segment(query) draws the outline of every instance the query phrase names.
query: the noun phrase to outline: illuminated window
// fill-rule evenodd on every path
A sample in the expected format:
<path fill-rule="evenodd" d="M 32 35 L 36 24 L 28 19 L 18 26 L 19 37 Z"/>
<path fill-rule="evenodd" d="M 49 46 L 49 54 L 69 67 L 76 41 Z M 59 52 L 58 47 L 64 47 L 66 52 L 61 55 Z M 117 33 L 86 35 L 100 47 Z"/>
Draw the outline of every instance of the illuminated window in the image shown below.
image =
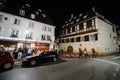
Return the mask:
<path fill-rule="evenodd" d="M 72 28 L 70 28 L 70 32 L 72 32 Z"/>

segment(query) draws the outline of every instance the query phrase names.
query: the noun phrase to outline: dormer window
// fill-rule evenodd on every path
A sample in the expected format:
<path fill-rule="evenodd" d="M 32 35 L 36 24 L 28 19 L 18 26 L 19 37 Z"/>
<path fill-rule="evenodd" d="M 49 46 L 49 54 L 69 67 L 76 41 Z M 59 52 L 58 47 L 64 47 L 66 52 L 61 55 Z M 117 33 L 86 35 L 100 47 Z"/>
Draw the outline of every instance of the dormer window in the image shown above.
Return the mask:
<path fill-rule="evenodd" d="M 35 19 L 35 14 L 31 14 L 31 19 Z"/>
<path fill-rule="evenodd" d="M 76 22 L 77 22 L 81 19 L 77 19 Z"/>
<path fill-rule="evenodd" d="M 19 15 L 24 16 L 25 16 L 25 10 L 22 10 L 21 8 Z"/>
<path fill-rule="evenodd" d="M 84 14 L 79 14 L 79 18 L 80 17 Z"/>
<path fill-rule="evenodd" d="M 87 18 L 87 15 L 86 15 L 82 17 L 84 18 L 83 19 Z"/>

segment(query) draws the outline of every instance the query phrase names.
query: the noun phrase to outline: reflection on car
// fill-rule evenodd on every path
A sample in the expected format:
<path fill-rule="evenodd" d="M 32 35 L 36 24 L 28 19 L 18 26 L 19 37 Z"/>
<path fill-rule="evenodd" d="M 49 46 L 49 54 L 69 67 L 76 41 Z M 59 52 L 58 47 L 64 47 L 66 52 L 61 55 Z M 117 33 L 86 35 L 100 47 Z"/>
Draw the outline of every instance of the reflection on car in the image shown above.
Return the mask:
<path fill-rule="evenodd" d="M 0 51 L 0 69 L 2 69 L 7 70 L 12 69 L 14 62 L 15 62 L 13 57 L 9 51 Z"/>
<path fill-rule="evenodd" d="M 58 60 L 58 56 L 57 52 L 53 51 L 47 51 L 43 52 L 39 52 L 34 55 L 25 57 L 22 59 L 22 66 L 28 65 L 33 66 L 37 65 L 37 64 L 45 62 L 49 62 L 53 61 L 54 62 Z"/>

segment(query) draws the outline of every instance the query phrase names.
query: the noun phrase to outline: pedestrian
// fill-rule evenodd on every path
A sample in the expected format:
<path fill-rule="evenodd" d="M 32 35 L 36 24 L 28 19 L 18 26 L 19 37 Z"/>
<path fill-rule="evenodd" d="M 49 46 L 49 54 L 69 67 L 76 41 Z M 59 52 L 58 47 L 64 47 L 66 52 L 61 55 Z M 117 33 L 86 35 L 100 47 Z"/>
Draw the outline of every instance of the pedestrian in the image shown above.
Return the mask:
<path fill-rule="evenodd" d="M 93 53 L 92 57 L 95 58 L 96 58 L 96 53 L 93 47 L 92 50 L 92 55 Z"/>
<path fill-rule="evenodd" d="M 87 49 L 85 47 L 84 52 L 85 57 L 88 57 Z"/>
<path fill-rule="evenodd" d="M 79 48 L 79 58 L 83 57 L 83 50 L 82 52 L 81 48 Z"/>
<path fill-rule="evenodd" d="M 22 59 L 22 52 L 18 52 L 18 60 Z"/>
<path fill-rule="evenodd" d="M 64 52 L 62 48 L 60 52 L 61 57 L 63 57 L 63 52 Z"/>

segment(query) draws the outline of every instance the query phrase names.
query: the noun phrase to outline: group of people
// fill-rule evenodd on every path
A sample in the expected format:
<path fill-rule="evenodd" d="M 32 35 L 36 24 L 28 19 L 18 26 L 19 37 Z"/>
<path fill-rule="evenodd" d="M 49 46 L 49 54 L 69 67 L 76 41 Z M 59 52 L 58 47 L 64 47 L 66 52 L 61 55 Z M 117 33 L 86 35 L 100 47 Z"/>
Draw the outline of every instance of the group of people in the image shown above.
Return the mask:
<path fill-rule="evenodd" d="M 79 47 L 79 58 L 84 57 L 88 57 L 88 53 L 86 48 L 82 51 L 81 47 L 80 49 Z M 95 58 L 96 58 L 96 53 L 94 49 L 94 48 L 91 49 L 92 53 L 92 57 Z"/>
<path fill-rule="evenodd" d="M 32 55 L 32 54 L 34 51 L 34 49 L 28 48 L 24 48 L 21 47 L 17 49 L 16 47 L 12 53 L 15 59 L 21 59 L 26 56 Z"/>

